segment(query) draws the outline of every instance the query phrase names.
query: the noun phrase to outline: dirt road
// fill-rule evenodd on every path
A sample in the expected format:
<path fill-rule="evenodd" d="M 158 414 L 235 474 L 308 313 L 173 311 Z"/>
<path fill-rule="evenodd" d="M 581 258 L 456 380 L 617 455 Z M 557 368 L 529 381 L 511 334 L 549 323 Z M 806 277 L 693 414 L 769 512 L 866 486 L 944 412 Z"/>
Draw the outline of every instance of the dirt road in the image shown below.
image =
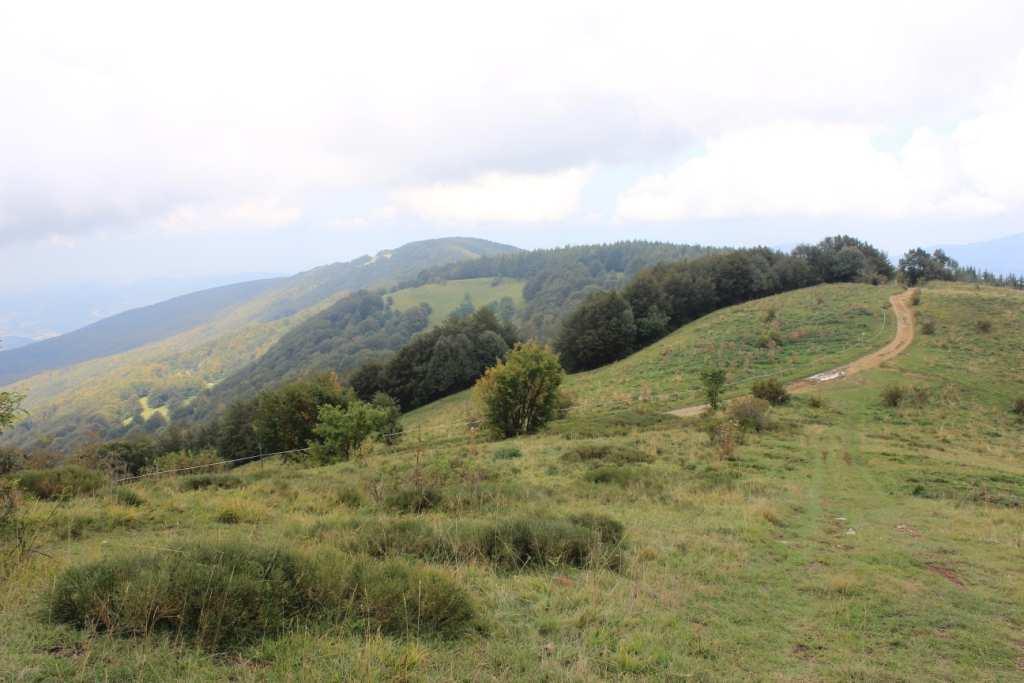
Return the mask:
<path fill-rule="evenodd" d="M 790 383 L 786 389 L 791 393 L 803 393 L 825 384 L 849 377 L 865 370 L 874 368 L 897 356 L 907 349 L 913 341 L 915 332 L 914 315 L 911 300 L 916 290 L 912 289 L 891 297 L 890 302 L 897 321 L 897 330 L 895 336 L 885 347 L 845 365 Z M 699 415 L 710 407 L 706 404 L 679 409 L 668 413 L 680 417 L 691 417 Z"/>

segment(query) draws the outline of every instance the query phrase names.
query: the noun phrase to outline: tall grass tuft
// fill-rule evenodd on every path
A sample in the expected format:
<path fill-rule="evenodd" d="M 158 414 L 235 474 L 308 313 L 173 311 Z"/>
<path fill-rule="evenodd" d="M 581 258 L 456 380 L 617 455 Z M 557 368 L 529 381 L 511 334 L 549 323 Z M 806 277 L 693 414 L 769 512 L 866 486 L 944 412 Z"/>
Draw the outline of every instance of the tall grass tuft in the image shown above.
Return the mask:
<path fill-rule="evenodd" d="M 215 652 L 232 650 L 287 631 L 312 620 L 346 621 L 364 629 L 398 636 L 455 636 L 469 629 L 476 621 L 475 609 L 464 590 L 445 577 L 433 572 L 399 563 L 347 558 L 335 554 L 312 557 L 281 549 L 230 543 L 226 544 L 199 544 L 160 554 L 112 558 L 68 569 L 58 578 L 49 599 L 49 612 L 55 620 L 83 629 L 95 629 L 119 636 L 143 637 L 164 632 Z"/>

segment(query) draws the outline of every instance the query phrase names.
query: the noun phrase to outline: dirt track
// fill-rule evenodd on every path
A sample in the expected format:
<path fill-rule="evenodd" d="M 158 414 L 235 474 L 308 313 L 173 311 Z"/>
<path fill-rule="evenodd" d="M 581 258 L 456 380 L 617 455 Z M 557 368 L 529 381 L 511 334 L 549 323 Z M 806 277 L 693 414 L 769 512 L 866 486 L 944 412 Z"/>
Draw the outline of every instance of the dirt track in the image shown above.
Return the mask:
<path fill-rule="evenodd" d="M 892 309 L 897 319 L 897 330 L 893 339 L 884 347 L 845 365 L 790 383 L 786 389 L 791 393 L 803 393 L 827 383 L 833 382 L 879 366 L 883 363 L 897 356 L 907 349 L 913 341 L 915 332 L 914 315 L 910 300 L 916 290 L 911 289 L 890 298 Z M 710 407 L 706 404 L 679 409 L 668 413 L 680 417 L 691 417 L 699 415 Z"/>

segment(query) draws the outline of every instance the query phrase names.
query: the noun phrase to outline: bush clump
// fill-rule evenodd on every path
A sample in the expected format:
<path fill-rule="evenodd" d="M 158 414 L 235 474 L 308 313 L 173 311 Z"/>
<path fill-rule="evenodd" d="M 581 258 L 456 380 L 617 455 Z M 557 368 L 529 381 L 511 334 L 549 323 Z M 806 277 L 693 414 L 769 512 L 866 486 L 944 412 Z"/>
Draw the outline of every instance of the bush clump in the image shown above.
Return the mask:
<path fill-rule="evenodd" d="M 655 457 L 633 447 L 603 443 L 577 445 L 562 455 L 563 460 L 569 462 L 610 463 L 618 464 L 649 463 L 654 461 Z"/>
<path fill-rule="evenodd" d="M 234 649 L 286 631 L 307 620 L 328 618 L 395 635 L 423 635 L 456 636 L 475 623 L 475 609 L 464 591 L 448 579 L 433 572 L 398 563 L 347 559 L 333 555 L 314 559 L 286 550 L 242 544 L 195 545 L 156 555 L 112 558 L 68 569 L 57 580 L 49 599 L 49 611 L 55 620 L 83 629 L 96 629 L 120 636 L 141 637 L 162 633 L 186 639 L 209 651 L 220 652 Z"/>
<path fill-rule="evenodd" d="M 220 489 L 227 489 L 236 488 L 242 486 L 243 482 L 241 478 L 235 475 L 227 474 L 210 473 L 191 475 L 183 478 L 180 485 L 181 491 L 193 491 L 211 488 Z"/>
<path fill-rule="evenodd" d="M 131 507 L 140 507 L 144 505 L 145 501 L 139 494 L 132 490 L 123 486 L 114 489 L 114 498 L 119 504 Z"/>
<path fill-rule="evenodd" d="M 598 515 L 583 515 L 568 519 L 520 518 L 499 522 L 482 530 L 477 537 L 476 549 L 483 557 L 500 566 L 513 570 L 564 565 L 582 567 L 619 569 L 622 562 L 621 544 L 623 535 L 623 526 L 613 519 Z"/>
<path fill-rule="evenodd" d="M 488 370 L 477 382 L 474 389 L 475 398 L 479 405 L 488 429 L 495 437 L 504 438 L 535 432 L 556 417 L 559 400 L 559 388 L 565 375 L 556 355 L 546 347 L 534 342 L 519 344 L 508 354 L 507 358 Z"/>
<path fill-rule="evenodd" d="M 921 332 L 923 335 L 930 336 L 935 334 L 936 330 L 936 325 L 934 321 L 926 320 L 921 323 Z"/>
<path fill-rule="evenodd" d="M 588 471 L 584 474 L 584 479 L 593 483 L 602 484 L 614 484 L 620 486 L 625 487 L 642 478 L 640 470 L 634 467 L 618 465 L 602 465 Z"/>
<path fill-rule="evenodd" d="M 979 333 L 986 334 L 990 333 L 993 328 L 991 321 L 987 320 L 978 320 L 975 325 L 976 329 Z"/>
<path fill-rule="evenodd" d="M 771 423 L 769 415 L 770 403 L 766 400 L 754 397 L 742 397 L 730 402 L 728 409 L 729 417 L 742 429 L 746 431 L 761 432 L 770 429 Z"/>
<path fill-rule="evenodd" d="M 440 491 L 433 488 L 425 487 L 423 488 L 406 488 L 394 492 L 385 498 L 385 506 L 390 509 L 406 513 L 422 513 L 438 507 L 443 502 L 443 497 Z"/>
<path fill-rule="evenodd" d="M 1011 409 L 1011 412 L 1019 417 L 1024 418 L 1024 397 L 1016 399 Z"/>
<path fill-rule="evenodd" d="M 72 465 L 48 469 L 20 471 L 17 475 L 18 486 L 23 490 L 39 499 L 48 500 L 67 498 L 93 493 L 109 482 L 101 473 L 78 466 Z"/>
<path fill-rule="evenodd" d="M 893 384 L 884 388 L 882 392 L 882 402 L 885 407 L 896 408 L 901 406 L 907 398 L 908 391 L 901 385 Z"/>
<path fill-rule="evenodd" d="M 495 460 L 500 460 L 517 459 L 523 456 L 519 448 L 508 446 L 510 447 L 503 447 L 499 448 L 494 452 L 493 456 Z"/>
<path fill-rule="evenodd" d="M 351 542 L 350 548 L 378 558 L 406 555 L 433 561 L 448 561 L 456 559 L 456 550 L 451 542 L 437 533 L 431 526 L 417 519 L 405 519 L 388 521 L 373 521 L 361 524 L 357 529 L 355 536 Z"/>
<path fill-rule="evenodd" d="M 778 379 L 764 379 L 755 382 L 752 387 L 752 395 L 757 398 L 766 401 L 772 405 L 777 406 L 785 404 L 790 400 L 790 395 L 783 384 Z"/>

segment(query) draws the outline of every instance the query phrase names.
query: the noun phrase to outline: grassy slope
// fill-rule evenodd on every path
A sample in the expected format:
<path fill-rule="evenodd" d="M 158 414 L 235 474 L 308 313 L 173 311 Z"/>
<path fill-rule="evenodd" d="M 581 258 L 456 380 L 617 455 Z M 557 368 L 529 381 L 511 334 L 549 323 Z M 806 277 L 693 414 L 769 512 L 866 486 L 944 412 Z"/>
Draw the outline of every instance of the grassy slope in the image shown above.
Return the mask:
<path fill-rule="evenodd" d="M 895 321 L 888 309 L 888 300 L 895 288 L 848 284 L 821 286 L 774 296 L 719 311 L 686 326 L 653 345 L 621 361 L 594 371 L 568 376 L 565 387 L 583 413 L 625 407 L 657 411 L 702 403 L 698 373 L 709 363 L 728 368 L 727 396 L 743 392 L 754 378 L 769 374 L 785 381 L 801 378 L 843 364 L 884 345 L 895 333 Z M 467 420 L 471 409 L 469 391 L 412 412 L 406 419 L 410 426 L 438 429 L 449 423 Z M 782 342 L 773 348 L 762 348 L 761 336 L 774 328 Z M 766 320 L 773 311 L 775 320 Z"/>
<path fill-rule="evenodd" d="M 106 496 L 27 506 L 30 521 L 42 532 L 48 557 L 33 557 L 0 586 L 0 674 L 16 678 L 247 680 L 278 679 L 551 679 L 1007 680 L 1021 676 L 1024 580 L 1020 559 L 1024 534 L 1024 463 L 1019 448 L 1024 427 L 1008 410 L 1010 398 L 1024 395 L 1024 295 L 1005 291 L 946 286 L 924 289 L 920 314 L 938 327 L 890 365 L 823 388 L 824 408 L 812 408 L 805 397 L 774 411 L 776 430 L 748 438 L 731 461 L 718 458 L 694 422 L 680 421 L 597 440 L 632 445 L 657 457 L 654 464 L 632 466 L 636 478 L 625 487 L 584 481 L 585 465 L 566 463 L 559 456 L 575 443 L 554 432 L 517 440 L 522 459 L 493 460 L 496 445 L 473 442 L 415 452 L 413 435 L 400 452 L 325 468 L 303 469 L 268 463 L 240 470 L 248 484 L 239 490 L 180 493 L 172 479 L 133 486 L 148 502 L 138 509 L 119 506 Z M 344 544 L 351 536 L 350 522 L 387 515 L 372 494 L 406 482 L 445 481 L 449 495 L 442 510 L 421 517 L 435 525 L 508 515 L 602 511 L 625 522 L 629 543 L 624 571 L 563 569 L 508 574 L 480 564 L 442 566 L 477 598 L 490 633 L 451 642 L 380 637 L 327 628 L 298 631 L 227 657 L 213 657 L 158 638 L 140 643 L 84 633 L 48 623 L 40 611 L 43 596 L 58 570 L 85 559 L 165 546 L 181 539 L 235 537 L 310 548 Z M 926 387 L 931 400 L 894 410 L 880 406 L 880 389 L 893 382 Z M 804 359 L 815 370 L 835 364 L 834 350 L 822 349 L 822 357 Z M 238 510 L 242 523 L 231 526 L 213 521 L 225 507 Z M 337 501 L 355 488 L 366 500 L 355 509 Z M 863 289 L 863 305 L 872 309 L 886 292 Z M 606 383 L 594 372 L 589 387 L 612 387 L 615 368 Z M 975 331 L 981 317 L 994 323 L 990 334 Z"/>
<path fill-rule="evenodd" d="M 465 295 L 469 295 L 474 305 L 479 308 L 509 296 L 519 308 L 523 303 L 523 281 L 511 279 L 475 278 L 476 279 L 453 280 L 440 284 L 431 284 L 400 290 L 391 294 L 397 310 L 406 310 L 414 307 L 420 303 L 428 303 L 432 308 L 430 322 L 432 326 L 441 322 L 463 302 Z"/>

